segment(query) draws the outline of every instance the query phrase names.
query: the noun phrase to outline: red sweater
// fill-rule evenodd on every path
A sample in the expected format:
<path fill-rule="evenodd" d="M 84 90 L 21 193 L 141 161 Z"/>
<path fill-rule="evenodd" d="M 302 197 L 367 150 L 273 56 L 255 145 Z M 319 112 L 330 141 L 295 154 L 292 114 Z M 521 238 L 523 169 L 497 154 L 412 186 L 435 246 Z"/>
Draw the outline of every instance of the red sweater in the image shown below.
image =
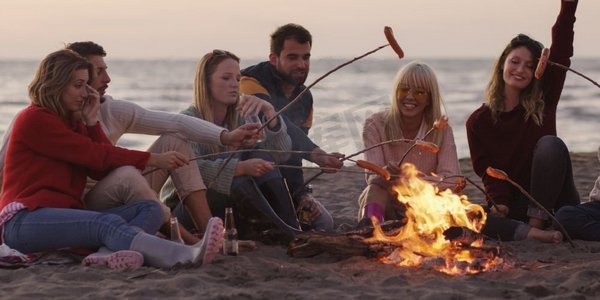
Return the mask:
<path fill-rule="evenodd" d="M 40 207 L 67 208 L 83 208 L 81 197 L 88 175 L 98 179 L 111 170 L 121 166 L 132 165 L 139 169 L 143 169 L 149 159 L 150 153 L 121 148 L 111 145 L 98 122 L 94 127 L 86 127 L 81 121 L 69 125 L 52 112 L 31 104 L 21 112 L 15 120 L 7 149 L 5 171 L 0 202 L 0 210 L 13 201 L 22 203 L 30 210 Z"/>
<path fill-rule="evenodd" d="M 566 71 L 554 66 L 548 65 L 543 78 L 543 87 L 545 107 L 543 113 L 543 124 L 539 126 L 535 124 L 531 118 L 525 123 L 524 118 L 525 111 L 521 105 L 510 111 L 499 114 L 497 123 L 493 122 L 490 109 L 484 104 L 471 115 L 467 121 L 466 126 L 471 158 L 475 172 L 481 177 L 487 191 L 497 203 L 507 204 L 512 200 L 516 190 L 507 182 L 485 176 L 485 170 L 489 166 L 505 171 L 512 179 L 528 190 L 530 183 L 530 177 L 534 147 L 539 139 L 545 135 L 556 135 L 556 110 L 563 87 L 566 75 Z M 566 66 L 570 66 L 570 58 L 573 54 L 573 45 L 575 14 L 577 2 L 563 2 L 559 15 L 552 29 L 552 40 L 550 60 Z"/>

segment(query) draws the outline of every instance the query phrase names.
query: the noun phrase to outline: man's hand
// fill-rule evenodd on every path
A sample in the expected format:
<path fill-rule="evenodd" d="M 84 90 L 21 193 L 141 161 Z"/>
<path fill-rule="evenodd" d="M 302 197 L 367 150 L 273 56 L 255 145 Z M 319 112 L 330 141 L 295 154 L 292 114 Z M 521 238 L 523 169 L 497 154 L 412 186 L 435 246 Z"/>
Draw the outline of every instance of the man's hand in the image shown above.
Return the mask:
<path fill-rule="evenodd" d="M 326 168 L 330 168 L 339 169 L 343 166 L 343 162 L 341 160 L 345 155 L 337 152 L 327 153 L 321 149 L 317 147 L 312 152 L 310 155 L 310 161 L 311 161 L 317 164 L 321 167 Z M 337 171 L 331 170 L 324 170 L 324 172 L 333 173 Z"/>
<path fill-rule="evenodd" d="M 260 137 L 257 130 L 262 125 L 258 124 L 244 124 L 232 131 L 223 131 L 221 134 L 221 144 L 234 147 L 249 146 L 256 144 L 257 139 Z"/>
<path fill-rule="evenodd" d="M 148 165 L 160 168 L 161 169 L 166 169 L 171 171 L 177 168 L 189 164 L 189 159 L 182 154 L 178 152 L 174 151 L 169 151 L 162 153 L 152 153 L 148 162 Z"/>

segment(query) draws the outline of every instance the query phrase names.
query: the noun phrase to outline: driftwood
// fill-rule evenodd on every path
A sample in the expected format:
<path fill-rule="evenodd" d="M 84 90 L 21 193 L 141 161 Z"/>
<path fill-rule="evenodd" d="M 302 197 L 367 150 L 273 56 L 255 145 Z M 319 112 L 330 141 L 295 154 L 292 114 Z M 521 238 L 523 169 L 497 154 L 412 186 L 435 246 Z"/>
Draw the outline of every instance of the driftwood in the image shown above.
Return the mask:
<path fill-rule="evenodd" d="M 345 258 L 353 256 L 357 256 L 378 257 L 389 254 L 398 246 L 384 243 L 366 243 L 365 239 L 371 237 L 374 230 L 372 226 L 367 226 L 360 229 L 343 233 L 328 233 L 311 231 L 298 234 L 294 240 L 288 245 L 288 255 L 295 257 L 311 257 L 323 253 L 327 253 L 340 258 Z M 382 230 L 391 235 L 398 231 L 400 227 L 405 223 L 401 221 L 395 220 L 393 221 L 387 221 L 381 224 Z"/>
<path fill-rule="evenodd" d="M 401 244 L 389 242 L 365 242 L 366 239 L 372 236 L 374 228 L 371 226 L 367 226 L 360 229 L 343 233 L 305 232 L 297 235 L 295 240 L 290 243 L 288 249 L 288 255 L 295 257 L 311 257 L 322 253 L 326 253 L 342 259 L 354 256 L 381 257 L 389 255 L 395 250 L 402 247 Z M 499 250 L 495 247 L 475 247 L 469 246 L 472 242 L 482 237 L 480 234 L 462 227 L 451 227 L 444 232 L 444 235 L 447 240 L 457 243 L 460 249 L 464 249 L 470 251 L 479 257 L 487 257 L 499 255 Z M 406 223 L 401 220 L 385 221 L 380 225 L 383 232 L 387 235 L 393 236 L 397 234 L 400 228 Z"/>

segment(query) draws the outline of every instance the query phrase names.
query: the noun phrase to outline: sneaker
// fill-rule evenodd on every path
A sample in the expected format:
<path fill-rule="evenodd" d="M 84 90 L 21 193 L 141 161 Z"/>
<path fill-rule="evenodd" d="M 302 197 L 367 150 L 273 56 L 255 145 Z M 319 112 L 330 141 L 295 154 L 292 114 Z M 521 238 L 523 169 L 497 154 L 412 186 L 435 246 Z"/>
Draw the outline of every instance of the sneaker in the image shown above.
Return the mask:
<path fill-rule="evenodd" d="M 143 255 L 137 251 L 127 250 L 123 250 L 114 252 L 108 249 L 109 248 L 101 247 L 98 252 L 89 255 L 82 260 L 82 264 L 87 266 L 94 265 L 105 265 L 112 269 L 122 270 L 125 269 L 136 269 L 142 266 L 144 261 Z"/>

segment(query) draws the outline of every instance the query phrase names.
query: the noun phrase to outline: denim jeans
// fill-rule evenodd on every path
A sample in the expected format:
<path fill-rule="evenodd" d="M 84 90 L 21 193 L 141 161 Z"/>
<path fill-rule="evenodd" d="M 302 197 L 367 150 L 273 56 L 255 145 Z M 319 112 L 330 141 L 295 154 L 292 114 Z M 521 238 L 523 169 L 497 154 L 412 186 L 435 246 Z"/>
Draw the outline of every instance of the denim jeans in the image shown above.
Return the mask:
<path fill-rule="evenodd" d="M 557 212 L 555 216 L 558 221 L 564 226 L 566 230 L 573 239 L 578 239 L 592 241 L 600 241 L 600 202 L 596 201 L 584 203 L 574 206 L 562 206 Z"/>
<path fill-rule="evenodd" d="M 140 200 L 128 203 L 124 205 L 99 212 L 78 209 L 58 208 L 39 208 L 32 211 L 25 209 L 20 211 L 4 224 L 4 240 L 7 245 L 23 253 L 29 253 L 55 250 L 65 248 L 96 248 L 104 246 L 113 251 L 128 250 L 133 239 L 141 230 L 151 234 L 155 234 L 163 223 L 164 214 L 161 207 L 157 201 L 147 200 Z"/>

